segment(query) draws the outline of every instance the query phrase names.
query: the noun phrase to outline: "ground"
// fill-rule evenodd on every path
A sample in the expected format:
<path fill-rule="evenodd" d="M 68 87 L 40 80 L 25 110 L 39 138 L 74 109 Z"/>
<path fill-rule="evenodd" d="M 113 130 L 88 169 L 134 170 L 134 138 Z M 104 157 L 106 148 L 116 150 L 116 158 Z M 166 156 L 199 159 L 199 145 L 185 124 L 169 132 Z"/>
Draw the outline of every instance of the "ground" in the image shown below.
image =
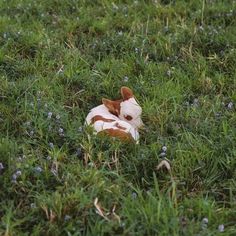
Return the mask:
<path fill-rule="evenodd" d="M 155 1 L 107 0 L 67 0 L 34 1 L 30 0 L 1 0 L 0 5 L 0 187 L 0 235 L 187 235 L 236 235 L 236 115 L 235 111 L 236 97 L 236 1 L 204 0 L 189 1 L 159 0 Z M 94 136 L 89 128 L 84 127 L 85 117 L 91 108 L 100 104 L 103 98 L 115 99 L 120 98 L 120 86 L 128 86 L 133 90 L 143 110 L 145 129 L 140 133 L 141 139 L 138 145 L 123 143 L 117 140 Z M 160 154 L 163 146 L 167 147 L 166 156 L 171 165 L 171 172 L 155 169 L 165 154 Z"/>

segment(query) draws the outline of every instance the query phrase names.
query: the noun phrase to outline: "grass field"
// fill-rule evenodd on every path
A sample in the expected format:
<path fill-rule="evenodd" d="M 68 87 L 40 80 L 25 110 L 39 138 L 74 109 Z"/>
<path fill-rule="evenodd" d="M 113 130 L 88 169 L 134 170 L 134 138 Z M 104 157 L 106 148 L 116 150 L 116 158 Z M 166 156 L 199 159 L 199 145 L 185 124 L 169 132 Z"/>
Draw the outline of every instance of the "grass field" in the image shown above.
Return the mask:
<path fill-rule="evenodd" d="M 0 215 L 0 235 L 10 236 L 19 235 L 184 235 L 232 235 L 236 235 L 236 72 L 236 0 L 207 0 L 183 1 L 159 0 L 155 1 L 107 0 L 10 0 L 0 0 Z M 103 97 L 113 99 L 120 98 L 120 86 L 128 86 L 133 90 L 143 109 L 145 128 L 141 133 L 140 145 L 125 144 L 113 139 L 101 139 L 92 135 L 92 131 L 84 126 L 85 117 L 91 108 L 100 104 Z M 171 164 L 171 172 L 155 169 L 161 159 L 160 154 L 163 145 L 167 146 L 167 156 Z"/>

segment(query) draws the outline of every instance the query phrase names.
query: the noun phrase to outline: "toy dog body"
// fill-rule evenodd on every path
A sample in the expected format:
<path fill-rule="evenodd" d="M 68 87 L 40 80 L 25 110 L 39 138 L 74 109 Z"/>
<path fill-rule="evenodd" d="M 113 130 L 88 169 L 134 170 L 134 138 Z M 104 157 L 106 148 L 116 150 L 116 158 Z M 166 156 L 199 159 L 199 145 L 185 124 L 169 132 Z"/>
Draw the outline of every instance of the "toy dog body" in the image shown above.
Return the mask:
<path fill-rule="evenodd" d="M 123 99 L 119 100 L 113 101 L 106 99 L 102 99 L 103 104 L 96 107 L 92 109 L 89 113 L 86 118 L 86 123 L 93 126 L 95 133 L 99 134 L 100 133 L 104 133 L 110 136 L 119 138 L 123 140 L 132 140 L 137 143 L 139 139 L 139 135 L 138 130 L 143 124 L 141 117 L 142 109 L 136 101 L 133 95 L 133 93 L 130 89 L 126 87 L 122 87 L 121 92 Z"/>

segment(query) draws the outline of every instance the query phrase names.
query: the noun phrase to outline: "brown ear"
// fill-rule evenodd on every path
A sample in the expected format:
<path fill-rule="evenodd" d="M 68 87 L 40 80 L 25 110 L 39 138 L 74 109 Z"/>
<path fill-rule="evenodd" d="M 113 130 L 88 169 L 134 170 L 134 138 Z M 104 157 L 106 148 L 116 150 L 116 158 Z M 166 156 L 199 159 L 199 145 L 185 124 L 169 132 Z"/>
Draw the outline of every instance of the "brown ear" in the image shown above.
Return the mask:
<path fill-rule="evenodd" d="M 120 111 L 120 102 L 118 101 L 113 101 L 108 99 L 102 98 L 102 102 L 108 109 L 111 113 L 117 116 L 119 115 Z"/>
<path fill-rule="evenodd" d="M 130 98 L 134 97 L 132 90 L 127 87 L 123 86 L 122 88 L 121 86 L 121 94 L 124 100 L 128 100 Z"/>

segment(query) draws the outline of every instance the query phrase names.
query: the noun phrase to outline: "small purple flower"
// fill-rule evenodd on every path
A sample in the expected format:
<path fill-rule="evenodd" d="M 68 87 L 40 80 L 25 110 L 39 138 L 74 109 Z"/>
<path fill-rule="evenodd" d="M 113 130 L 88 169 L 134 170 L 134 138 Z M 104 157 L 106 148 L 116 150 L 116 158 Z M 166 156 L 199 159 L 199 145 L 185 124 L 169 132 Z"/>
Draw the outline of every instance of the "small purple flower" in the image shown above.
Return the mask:
<path fill-rule="evenodd" d="M 30 126 L 31 124 L 30 120 L 29 122 L 28 120 L 25 124 L 27 125 L 25 126 Z"/>
<path fill-rule="evenodd" d="M 63 128 L 60 127 L 58 130 L 59 133 L 63 133 L 64 132 Z"/>
<path fill-rule="evenodd" d="M 165 145 L 162 147 L 162 151 L 165 152 L 167 151 L 167 147 Z"/>
<path fill-rule="evenodd" d="M 199 28 L 199 30 L 203 31 L 204 29 L 202 25 L 200 25 Z"/>
<path fill-rule="evenodd" d="M 36 173 L 40 173 L 44 170 L 39 166 L 38 166 L 34 168 L 34 169 Z"/>
<path fill-rule="evenodd" d="M 201 228 L 202 230 L 206 230 L 208 226 L 208 218 L 204 217 L 206 218 L 203 218 L 201 224 Z"/>
<path fill-rule="evenodd" d="M 167 70 L 167 72 L 166 73 L 168 77 L 170 77 L 172 73 L 171 70 Z"/>
<path fill-rule="evenodd" d="M 51 118 L 53 114 L 52 112 L 48 112 L 48 114 L 47 118 L 50 119 L 51 119 Z"/>
<path fill-rule="evenodd" d="M 64 220 L 65 221 L 67 221 L 71 219 L 72 217 L 69 215 L 65 215 Z"/>
<path fill-rule="evenodd" d="M 187 101 L 183 104 L 186 106 L 189 106 L 190 105 L 189 101 Z"/>
<path fill-rule="evenodd" d="M 227 106 L 228 109 L 232 110 L 233 108 L 233 102 L 229 102 Z"/>
<path fill-rule="evenodd" d="M 208 224 L 209 220 L 208 222 L 208 217 L 207 219 L 206 217 L 202 219 L 202 223 L 204 224 Z"/>
<path fill-rule="evenodd" d="M 138 193 L 134 192 L 131 194 L 132 198 L 132 199 L 136 199 L 137 198 L 137 194 Z"/>
<path fill-rule="evenodd" d="M 17 170 L 15 174 L 18 178 L 22 173 L 21 170 Z"/>
<path fill-rule="evenodd" d="M 33 210 L 34 209 L 36 208 L 36 204 L 35 203 L 31 203 L 30 206 Z"/>
<path fill-rule="evenodd" d="M 222 113 L 219 112 L 215 113 L 215 117 L 216 119 L 220 119 L 221 118 L 221 114 Z"/>
<path fill-rule="evenodd" d="M 199 100 L 196 98 L 194 98 L 192 106 L 193 105 L 194 106 L 198 106 L 199 104 Z"/>
<path fill-rule="evenodd" d="M 162 158 L 166 157 L 166 152 L 161 152 L 159 156 Z"/>
<path fill-rule="evenodd" d="M 151 194 L 151 190 L 147 190 L 146 192 L 148 195 Z"/>
<path fill-rule="evenodd" d="M 4 165 L 0 162 L 0 171 L 4 169 Z"/>
<path fill-rule="evenodd" d="M 123 80 L 124 82 L 128 82 L 129 79 L 128 76 L 125 76 Z"/>
<path fill-rule="evenodd" d="M 51 169 L 51 173 L 55 176 L 59 175 L 58 174 L 57 170 L 56 169 L 52 167 Z"/>
<path fill-rule="evenodd" d="M 62 137 L 66 136 L 64 134 L 64 132 L 63 128 L 59 128 L 58 131 L 60 136 Z"/>
<path fill-rule="evenodd" d="M 201 227 L 201 229 L 204 230 L 206 230 L 208 226 L 207 224 L 203 224 L 202 222 Z"/>
<path fill-rule="evenodd" d="M 12 182 L 15 183 L 17 182 L 17 178 L 22 174 L 20 170 L 17 170 L 12 176 Z"/>
<path fill-rule="evenodd" d="M 82 156 L 82 152 L 81 148 L 77 148 L 76 153 L 77 156 L 80 157 Z"/>
<path fill-rule="evenodd" d="M 214 27 L 213 32 L 213 33 L 218 34 L 218 32 Z"/>
<path fill-rule="evenodd" d="M 81 125 L 78 129 L 78 132 L 82 132 L 83 131 L 83 127 Z"/>
<path fill-rule="evenodd" d="M 50 148 L 54 148 L 54 144 L 51 142 L 50 141 L 49 146 Z"/>
<path fill-rule="evenodd" d="M 16 181 L 17 177 L 17 175 L 15 174 L 12 175 L 12 180 L 15 181 Z"/>
<path fill-rule="evenodd" d="M 222 224 L 218 226 L 218 231 L 220 232 L 224 232 L 224 225 Z"/>

